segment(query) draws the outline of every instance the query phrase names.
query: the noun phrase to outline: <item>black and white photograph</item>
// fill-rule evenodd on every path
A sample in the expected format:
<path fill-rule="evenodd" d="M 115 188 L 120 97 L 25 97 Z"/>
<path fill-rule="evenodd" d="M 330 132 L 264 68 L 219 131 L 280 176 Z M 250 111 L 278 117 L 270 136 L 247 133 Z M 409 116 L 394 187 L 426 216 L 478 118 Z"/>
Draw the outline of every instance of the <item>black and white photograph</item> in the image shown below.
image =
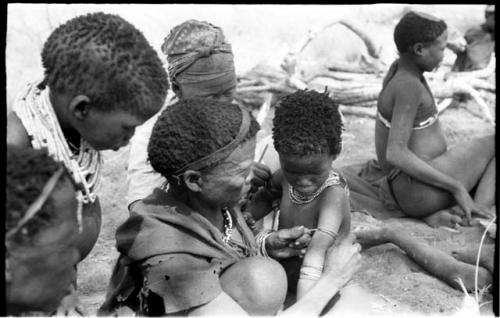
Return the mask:
<path fill-rule="evenodd" d="M 5 39 L 6 127 L 5 306 L 0 316 L 181 316 L 411 317 L 430 316 L 467 317 L 498 317 L 498 278 L 496 162 L 496 91 L 495 4 L 471 4 L 134 4 L 8 3 Z"/>

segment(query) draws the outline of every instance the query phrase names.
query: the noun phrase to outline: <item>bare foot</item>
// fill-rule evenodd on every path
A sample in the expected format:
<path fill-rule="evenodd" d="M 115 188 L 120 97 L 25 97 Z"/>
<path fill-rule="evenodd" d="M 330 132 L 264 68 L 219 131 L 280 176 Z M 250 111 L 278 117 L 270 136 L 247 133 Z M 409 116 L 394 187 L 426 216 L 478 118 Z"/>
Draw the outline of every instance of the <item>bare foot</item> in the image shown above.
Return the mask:
<path fill-rule="evenodd" d="M 437 228 L 441 226 L 453 228 L 457 228 L 462 222 L 462 217 L 454 213 L 453 208 L 441 210 L 430 215 L 423 220 L 430 226 L 434 228 Z"/>

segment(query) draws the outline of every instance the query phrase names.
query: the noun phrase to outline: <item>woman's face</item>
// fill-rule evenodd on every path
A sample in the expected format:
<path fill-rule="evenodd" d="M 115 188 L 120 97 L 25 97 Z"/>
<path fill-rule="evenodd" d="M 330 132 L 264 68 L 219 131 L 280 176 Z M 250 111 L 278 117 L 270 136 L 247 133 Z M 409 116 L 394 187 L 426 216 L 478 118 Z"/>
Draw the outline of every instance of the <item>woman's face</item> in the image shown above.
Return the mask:
<path fill-rule="evenodd" d="M 184 85 L 180 84 L 177 89 L 176 93 L 179 97 L 184 99 L 191 98 L 211 98 L 227 102 L 231 102 L 234 100 L 236 91 L 236 84 L 225 87 L 213 87 L 208 83 L 204 83 L 196 86 L 188 85 Z"/>
<path fill-rule="evenodd" d="M 295 155 L 279 154 L 281 167 L 284 176 L 288 183 L 296 189 L 299 193 L 306 194 L 310 194 L 317 190 L 327 179 L 335 156 L 328 154 L 317 154 L 302 156 Z"/>
<path fill-rule="evenodd" d="M 241 197 L 248 192 L 251 186 L 252 172 L 253 162 L 256 140 L 253 138 L 238 146 L 234 152 L 221 163 L 207 173 L 202 174 L 202 195 L 206 201 L 218 206 L 233 206 L 238 203 Z"/>
<path fill-rule="evenodd" d="M 7 310 L 9 314 L 21 313 L 28 311 L 41 311 L 45 313 L 49 313 L 57 308 L 61 300 L 66 294 L 71 283 L 76 282 L 76 265 L 79 259 L 79 252 L 74 244 L 79 232 L 76 214 L 77 206 L 74 188 L 68 177 L 63 177 L 51 195 L 52 203 L 54 210 L 54 217 L 48 225 L 35 234 L 31 242 L 20 244 L 8 244 L 8 250 L 10 254 L 8 258 L 8 267 L 9 278 L 6 285 Z"/>
<path fill-rule="evenodd" d="M 431 71 L 437 68 L 441 63 L 444 57 L 444 52 L 446 48 L 448 33 L 446 29 L 437 39 L 430 44 L 423 47 L 422 52 L 422 62 L 425 71 Z"/>

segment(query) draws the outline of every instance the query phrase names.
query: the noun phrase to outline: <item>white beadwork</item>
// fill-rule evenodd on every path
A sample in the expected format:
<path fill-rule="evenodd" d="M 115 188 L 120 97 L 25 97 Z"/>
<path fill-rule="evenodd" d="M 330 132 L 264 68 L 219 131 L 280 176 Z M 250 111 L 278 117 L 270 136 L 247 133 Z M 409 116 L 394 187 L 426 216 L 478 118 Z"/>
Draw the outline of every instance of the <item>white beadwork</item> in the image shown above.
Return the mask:
<path fill-rule="evenodd" d="M 230 213 L 228 208 L 223 208 L 222 210 L 224 218 L 224 234 L 223 239 L 222 239 L 224 243 L 228 243 L 232 235 L 233 228 L 232 217 Z"/>
<path fill-rule="evenodd" d="M 77 154 L 73 154 L 70 149 L 68 142 L 65 138 L 49 98 L 49 88 L 47 87 L 43 90 L 38 89 L 39 81 L 29 84 L 26 91 L 20 94 L 16 99 L 13 106 L 13 110 L 21 120 L 23 125 L 31 139 L 32 146 L 36 149 L 47 148 L 49 155 L 57 161 L 63 162 L 76 184 L 82 187 L 77 192 L 77 198 L 80 204 L 93 203 L 96 199 L 95 190 L 98 186 L 102 161 L 99 152 L 94 149 L 83 139 L 80 140 L 80 146 Z M 81 206 L 79 206 L 78 218 L 81 222 Z"/>
<path fill-rule="evenodd" d="M 335 185 L 340 183 L 340 178 L 338 174 L 334 171 L 330 170 L 328 178 L 325 181 L 316 191 L 310 194 L 305 195 L 298 192 L 289 184 L 289 196 L 292 203 L 297 204 L 306 204 L 312 202 L 315 198 L 321 194 L 324 189 L 330 186 Z"/>

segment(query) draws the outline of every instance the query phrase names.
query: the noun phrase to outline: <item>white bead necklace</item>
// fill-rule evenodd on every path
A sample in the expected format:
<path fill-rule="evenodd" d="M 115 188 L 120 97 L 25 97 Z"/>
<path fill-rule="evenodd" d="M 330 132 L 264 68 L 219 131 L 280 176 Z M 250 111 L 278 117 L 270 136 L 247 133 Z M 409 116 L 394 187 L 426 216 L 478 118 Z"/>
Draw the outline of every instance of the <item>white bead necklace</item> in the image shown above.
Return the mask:
<path fill-rule="evenodd" d="M 297 204 L 306 204 L 312 202 L 316 197 L 320 195 L 324 189 L 330 186 L 335 185 L 340 183 L 340 178 L 338 174 L 334 171 L 330 170 L 328 178 L 325 181 L 317 190 L 310 194 L 303 194 L 294 189 L 290 184 L 289 187 L 289 196 L 292 203 Z"/>
<path fill-rule="evenodd" d="M 40 81 L 29 84 L 27 89 L 18 96 L 14 102 L 13 109 L 22 122 L 24 127 L 31 138 L 31 144 L 36 149 L 47 148 L 49 155 L 57 161 L 63 162 L 75 182 L 80 189 L 77 190 L 77 197 L 79 204 L 78 219 L 81 227 L 81 208 L 82 204 L 93 203 L 96 199 L 95 191 L 99 183 L 102 160 L 99 152 L 94 149 L 83 139 L 80 140 L 79 150 L 77 154 L 72 153 L 58 121 L 57 117 L 50 102 L 49 96 L 50 92 L 48 87 L 42 90 L 38 88 Z"/>
<path fill-rule="evenodd" d="M 232 235 L 233 227 L 232 217 L 230 213 L 228 208 L 223 208 L 222 211 L 224 218 L 224 235 L 222 239 L 225 244 L 229 243 L 229 241 Z"/>

